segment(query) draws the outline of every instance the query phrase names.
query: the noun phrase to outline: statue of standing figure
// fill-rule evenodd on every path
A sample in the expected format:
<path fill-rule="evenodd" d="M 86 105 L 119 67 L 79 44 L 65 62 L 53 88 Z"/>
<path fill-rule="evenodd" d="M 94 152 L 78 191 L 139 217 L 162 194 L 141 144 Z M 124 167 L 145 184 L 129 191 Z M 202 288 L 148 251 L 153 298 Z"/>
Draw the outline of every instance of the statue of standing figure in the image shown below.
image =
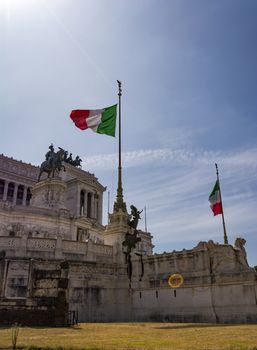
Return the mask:
<path fill-rule="evenodd" d="M 129 226 L 136 230 L 137 228 L 138 222 L 140 218 L 141 220 L 140 214 L 141 214 L 143 210 L 139 211 L 138 210 L 135 206 L 132 205 L 130 206 L 131 210 L 131 219 L 128 224 L 129 224 Z"/>
<path fill-rule="evenodd" d="M 132 251 L 136 248 L 137 243 L 141 242 L 141 237 L 138 237 L 138 233 L 137 228 L 139 219 L 141 219 L 140 214 L 141 214 L 143 210 L 139 211 L 135 206 L 131 205 L 130 207 L 131 209 L 130 220 L 128 221 L 128 225 L 133 229 L 133 233 L 132 234 L 128 232 L 127 232 L 125 236 L 125 240 L 122 242 L 122 246 L 126 249 L 124 249 L 125 259 L 127 266 L 127 272 L 129 279 L 129 287 L 131 287 L 132 269 L 132 264 L 131 255 Z M 143 276 L 143 272 L 142 272 L 141 277 Z M 136 254 L 140 256 L 142 255 L 140 254 Z M 142 271 L 143 271 L 143 265 L 142 267 Z"/>
<path fill-rule="evenodd" d="M 238 237 L 240 238 L 236 238 L 234 245 L 235 248 L 237 252 L 237 257 L 239 262 L 244 266 L 249 266 L 247 259 L 246 249 L 245 249 L 244 245 L 246 244 L 246 240 L 244 238 Z"/>

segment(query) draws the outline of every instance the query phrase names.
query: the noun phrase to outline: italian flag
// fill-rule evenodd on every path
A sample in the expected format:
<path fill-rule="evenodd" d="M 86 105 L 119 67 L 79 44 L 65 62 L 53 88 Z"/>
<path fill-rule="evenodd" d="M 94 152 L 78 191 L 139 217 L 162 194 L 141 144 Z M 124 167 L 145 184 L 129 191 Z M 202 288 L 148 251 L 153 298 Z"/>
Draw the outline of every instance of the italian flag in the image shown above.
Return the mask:
<path fill-rule="evenodd" d="M 217 214 L 222 214 L 222 205 L 221 201 L 220 190 L 219 181 L 217 180 L 211 193 L 209 197 L 210 206 L 213 212 L 214 216 L 219 215 Z"/>
<path fill-rule="evenodd" d="M 96 133 L 109 135 L 115 137 L 116 122 L 117 104 L 102 109 L 94 110 L 74 110 L 71 112 L 70 117 L 78 128 L 84 130 L 89 128 Z"/>

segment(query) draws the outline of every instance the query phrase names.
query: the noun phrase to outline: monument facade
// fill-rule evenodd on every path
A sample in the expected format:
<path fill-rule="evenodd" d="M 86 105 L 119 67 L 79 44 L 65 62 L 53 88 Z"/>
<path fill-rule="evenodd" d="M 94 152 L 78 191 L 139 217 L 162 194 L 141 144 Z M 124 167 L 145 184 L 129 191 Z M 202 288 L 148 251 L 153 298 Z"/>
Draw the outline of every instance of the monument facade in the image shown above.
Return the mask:
<path fill-rule="evenodd" d="M 209 322 L 216 323 L 257 323 L 257 275 L 255 270 L 248 265 L 244 246 L 245 240 L 239 237 L 234 246 L 219 244 L 212 242 L 201 242 L 193 249 L 153 255 L 152 234 L 136 229 L 141 212 L 133 205 L 129 214 L 124 203 L 115 203 L 113 212 L 109 216 L 109 222 L 105 227 L 102 223 L 104 188 L 94 175 L 80 168 L 81 159 L 77 157 L 73 160 L 72 155 L 60 148 L 57 153 L 50 145 L 44 164 L 38 167 L 0 155 L 0 324 L 19 323 L 29 325 L 64 325 L 76 322 L 143 321 Z M 183 285 L 171 288 L 168 282 L 169 277 L 174 274 L 183 275 Z M 59 151 L 60 159 L 54 158 Z"/>

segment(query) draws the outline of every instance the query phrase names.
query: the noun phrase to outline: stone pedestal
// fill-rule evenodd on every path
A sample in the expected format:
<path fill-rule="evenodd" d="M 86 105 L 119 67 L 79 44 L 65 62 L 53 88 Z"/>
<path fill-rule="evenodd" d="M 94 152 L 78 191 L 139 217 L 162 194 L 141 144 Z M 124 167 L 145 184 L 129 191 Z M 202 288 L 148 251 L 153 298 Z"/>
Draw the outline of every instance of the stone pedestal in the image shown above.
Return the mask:
<path fill-rule="evenodd" d="M 31 205 L 35 207 L 45 208 L 52 209 L 67 209 L 65 205 L 66 196 L 67 190 L 67 186 L 63 180 L 59 179 L 49 179 L 38 182 L 32 189 L 32 196 Z"/>
<path fill-rule="evenodd" d="M 106 227 L 106 229 L 104 233 L 104 244 L 113 246 L 114 257 L 116 261 L 120 263 L 124 263 L 125 259 L 122 243 L 125 239 L 125 237 L 126 233 L 131 231 L 131 229 L 128 224 L 129 218 L 130 217 L 128 213 L 123 211 L 120 208 L 118 211 L 113 213 L 114 214 L 109 214 L 109 223 Z"/>

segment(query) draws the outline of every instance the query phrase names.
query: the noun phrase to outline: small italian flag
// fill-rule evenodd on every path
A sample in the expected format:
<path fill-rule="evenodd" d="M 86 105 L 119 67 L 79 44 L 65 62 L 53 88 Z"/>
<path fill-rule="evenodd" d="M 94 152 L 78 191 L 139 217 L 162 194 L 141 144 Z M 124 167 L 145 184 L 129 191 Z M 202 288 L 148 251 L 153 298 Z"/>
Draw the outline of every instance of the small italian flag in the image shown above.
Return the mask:
<path fill-rule="evenodd" d="M 217 180 L 211 193 L 209 197 L 210 206 L 213 212 L 214 216 L 219 215 L 217 214 L 222 214 L 222 205 L 221 201 L 220 190 L 219 181 Z"/>
<path fill-rule="evenodd" d="M 73 110 L 70 115 L 70 117 L 78 128 L 84 130 L 89 128 L 96 133 L 109 135 L 115 137 L 116 121 L 117 107 L 117 103 L 115 105 L 101 109 L 95 110 Z"/>

